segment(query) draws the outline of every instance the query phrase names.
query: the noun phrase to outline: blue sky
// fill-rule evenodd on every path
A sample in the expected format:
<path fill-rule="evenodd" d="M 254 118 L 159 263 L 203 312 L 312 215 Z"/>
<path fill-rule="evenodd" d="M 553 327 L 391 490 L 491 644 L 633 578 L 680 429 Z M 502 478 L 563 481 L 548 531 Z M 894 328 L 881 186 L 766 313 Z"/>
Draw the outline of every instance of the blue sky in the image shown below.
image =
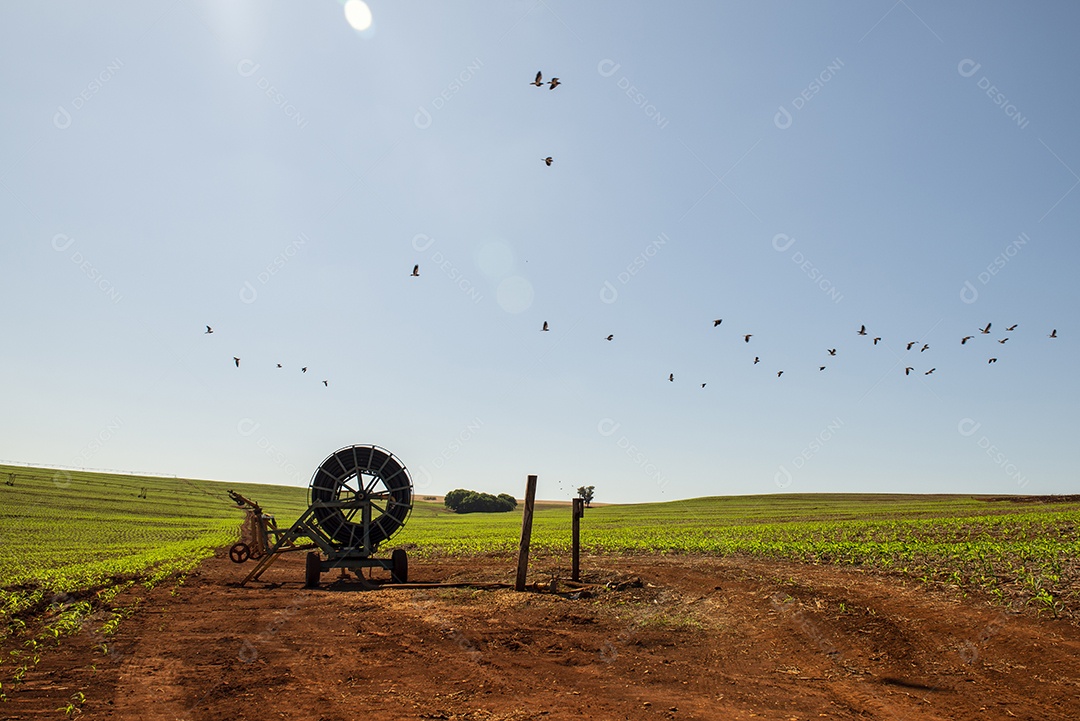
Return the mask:
<path fill-rule="evenodd" d="M 1 460 L 300 485 L 334 449 L 357 442 L 383 445 L 408 465 L 420 494 L 462 487 L 520 495 L 527 474 L 538 474 L 541 498 L 569 497 L 578 485 L 595 485 L 597 501 L 637 502 L 722 494 L 833 491 L 1016 493 L 1075 493 L 1076 378 L 1080 154 L 1074 77 L 1080 8 L 1071 3 L 682 3 L 369 3 L 374 25 L 361 33 L 348 25 L 341 3 L 173 2 L 5 5 L 0 11 L 0 226 Z M 530 87 L 537 69 L 561 86 Z"/>

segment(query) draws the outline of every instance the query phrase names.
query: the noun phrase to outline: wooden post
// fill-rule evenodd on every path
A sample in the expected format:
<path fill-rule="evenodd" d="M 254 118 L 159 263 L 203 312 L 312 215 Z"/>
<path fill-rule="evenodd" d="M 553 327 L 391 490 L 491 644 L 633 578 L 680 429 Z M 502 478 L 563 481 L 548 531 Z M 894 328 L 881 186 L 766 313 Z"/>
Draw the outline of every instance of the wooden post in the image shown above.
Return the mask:
<path fill-rule="evenodd" d="M 579 565 L 580 551 L 580 519 L 583 515 L 584 507 L 584 498 L 573 498 L 572 525 L 572 580 L 576 582 L 580 581 Z"/>
<path fill-rule="evenodd" d="M 527 482 L 520 540 L 520 545 L 515 590 L 521 592 L 525 590 L 532 522 L 537 480 L 537 475 L 528 475 Z"/>

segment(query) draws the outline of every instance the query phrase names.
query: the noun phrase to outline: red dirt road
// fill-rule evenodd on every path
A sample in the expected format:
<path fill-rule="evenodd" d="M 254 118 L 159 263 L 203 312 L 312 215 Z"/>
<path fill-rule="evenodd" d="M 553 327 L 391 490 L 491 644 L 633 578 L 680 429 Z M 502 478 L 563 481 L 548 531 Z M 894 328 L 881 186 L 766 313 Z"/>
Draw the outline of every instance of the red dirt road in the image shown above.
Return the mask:
<path fill-rule="evenodd" d="M 154 591 L 119 632 L 106 656 L 88 634 L 71 638 L 44 659 L 0 709 L 1 719 L 58 719 L 73 693 L 84 693 L 81 718 L 158 720 L 309 719 L 316 721 L 367 719 L 623 719 L 1080 719 L 1080 627 L 1067 621 L 1005 612 L 981 600 L 853 570 L 753 560 L 688 557 L 602 557 L 582 559 L 586 580 L 622 582 L 614 589 L 600 588 L 591 597 L 467 589 L 389 589 L 362 591 L 327 574 L 322 590 L 302 589 L 303 557 L 296 553 L 267 572 L 264 583 L 241 589 L 234 585 L 251 566 L 237 566 L 220 557 L 207 561 L 172 597 L 165 588 Z M 411 560 L 411 581 L 513 581 L 512 558 Z M 545 580 L 561 561 L 534 558 L 530 580 Z"/>

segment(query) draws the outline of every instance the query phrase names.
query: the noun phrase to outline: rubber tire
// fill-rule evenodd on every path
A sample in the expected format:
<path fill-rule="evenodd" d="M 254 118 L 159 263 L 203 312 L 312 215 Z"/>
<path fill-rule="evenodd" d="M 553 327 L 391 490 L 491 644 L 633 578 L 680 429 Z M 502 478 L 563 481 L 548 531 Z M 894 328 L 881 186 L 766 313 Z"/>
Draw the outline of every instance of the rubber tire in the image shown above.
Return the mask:
<path fill-rule="evenodd" d="M 240 565 L 251 557 L 250 549 L 247 544 L 242 542 L 233 545 L 229 550 L 229 556 L 231 561 Z"/>
<path fill-rule="evenodd" d="M 408 583 L 408 558 L 405 550 L 400 548 L 393 551 L 391 557 L 392 565 L 391 576 L 394 583 Z"/>
<path fill-rule="evenodd" d="M 313 551 L 306 554 L 305 579 L 305 588 L 319 588 L 321 572 L 321 558 L 318 552 Z"/>

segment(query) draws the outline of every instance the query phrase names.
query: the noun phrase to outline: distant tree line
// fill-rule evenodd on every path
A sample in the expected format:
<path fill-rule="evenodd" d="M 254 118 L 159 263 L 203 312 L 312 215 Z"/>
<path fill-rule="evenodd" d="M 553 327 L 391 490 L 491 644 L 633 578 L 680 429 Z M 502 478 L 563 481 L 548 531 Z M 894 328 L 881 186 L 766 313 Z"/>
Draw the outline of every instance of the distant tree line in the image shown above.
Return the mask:
<path fill-rule="evenodd" d="M 443 501 L 446 508 L 457 513 L 488 512 L 507 512 L 516 509 L 517 501 L 513 496 L 503 493 L 496 495 L 463 489 L 457 489 L 447 493 Z"/>

